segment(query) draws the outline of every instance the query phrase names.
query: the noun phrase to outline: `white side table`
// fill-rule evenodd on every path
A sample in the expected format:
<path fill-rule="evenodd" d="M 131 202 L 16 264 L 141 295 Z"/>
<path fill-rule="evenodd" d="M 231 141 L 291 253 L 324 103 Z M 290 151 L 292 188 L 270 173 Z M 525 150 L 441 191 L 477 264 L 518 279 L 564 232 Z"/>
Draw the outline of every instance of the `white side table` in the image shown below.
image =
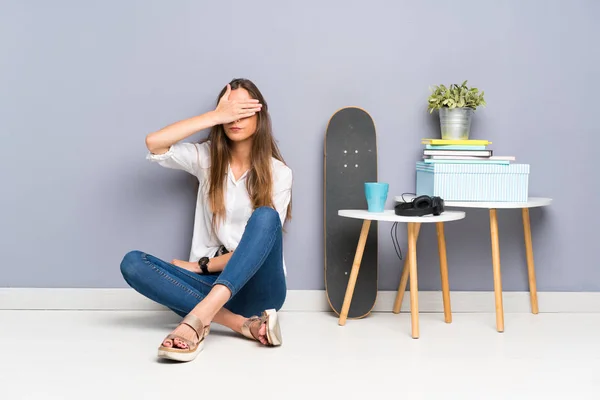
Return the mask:
<path fill-rule="evenodd" d="M 438 247 L 440 259 L 440 268 L 442 284 L 445 322 L 451 323 L 451 313 L 444 229 L 444 222 L 459 220 L 465 218 L 465 212 L 459 211 L 447 211 L 438 216 L 429 215 L 420 217 L 412 217 L 396 216 L 394 210 L 386 210 L 381 213 L 375 213 L 364 210 L 339 210 L 338 215 L 349 218 L 362 219 L 363 223 L 340 315 L 339 320 L 339 325 L 345 325 L 352 298 L 371 222 L 371 221 L 406 222 L 408 229 L 408 239 L 409 245 L 404 268 L 407 272 L 410 268 L 410 292 L 412 337 L 416 339 L 419 335 L 418 304 L 418 291 L 416 247 L 418 233 L 422 223 L 436 223 L 438 239 Z M 396 313 L 400 311 L 400 306 L 406 285 L 405 279 L 403 289 L 397 295 L 394 307 Z"/>
<path fill-rule="evenodd" d="M 445 207 L 450 208 L 472 208 L 489 209 L 493 275 L 494 283 L 495 300 L 496 322 L 497 332 L 504 332 L 504 319 L 501 276 L 500 255 L 497 215 L 497 209 L 521 209 L 523 222 L 529 283 L 531 310 L 534 315 L 539 312 L 538 306 L 534 260 L 533 256 L 529 210 L 531 208 L 547 206 L 551 204 L 552 198 L 530 197 L 527 202 L 475 202 L 445 201 Z M 400 195 L 395 197 L 396 202 L 404 201 Z"/>

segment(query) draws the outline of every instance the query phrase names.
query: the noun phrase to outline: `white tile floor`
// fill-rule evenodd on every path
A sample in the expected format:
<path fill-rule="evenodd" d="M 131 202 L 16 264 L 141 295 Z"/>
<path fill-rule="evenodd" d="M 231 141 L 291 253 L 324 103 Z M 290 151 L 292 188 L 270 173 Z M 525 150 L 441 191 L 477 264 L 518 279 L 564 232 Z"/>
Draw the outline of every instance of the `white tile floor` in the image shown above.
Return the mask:
<path fill-rule="evenodd" d="M 293 399 L 308 396 L 317 399 L 369 399 L 378 398 L 415 399 L 539 399 L 552 397 L 567 399 L 600 399 L 600 314 L 505 314 L 505 334 L 495 332 L 493 314 L 453 314 L 453 324 L 445 324 L 441 314 L 421 314 L 421 339 L 410 339 L 410 314 L 376 313 L 364 320 L 350 320 L 345 327 L 338 326 L 336 316 L 328 313 L 280 313 L 285 344 L 279 348 L 265 348 L 215 326 L 207 340 L 206 348 L 195 361 L 185 364 L 175 364 L 156 361 L 155 350 L 162 339 L 180 318 L 169 312 L 1 311 L 0 316 L 0 400 L 36 399 Z"/>

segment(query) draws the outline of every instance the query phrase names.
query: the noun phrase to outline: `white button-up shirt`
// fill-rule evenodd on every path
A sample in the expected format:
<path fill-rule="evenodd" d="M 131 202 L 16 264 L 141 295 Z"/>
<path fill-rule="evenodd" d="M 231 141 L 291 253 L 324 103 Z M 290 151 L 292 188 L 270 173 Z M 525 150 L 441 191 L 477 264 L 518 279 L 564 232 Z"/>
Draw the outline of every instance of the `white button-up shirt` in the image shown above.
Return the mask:
<path fill-rule="evenodd" d="M 167 153 L 161 154 L 148 154 L 147 158 L 159 164 L 164 167 L 183 170 L 197 177 L 199 184 L 196 206 L 192 244 L 190 252 L 189 261 L 195 262 L 203 256 L 213 256 L 221 244 L 233 252 L 237 247 L 243 234 L 247 222 L 253 212 L 252 203 L 246 188 L 246 182 L 247 172 L 236 181 L 231 170 L 227 171 L 228 177 L 226 181 L 225 202 L 226 216 L 216 231 L 216 238 L 211 229 L 213 214 L 211 210 L 208 195 L 210 172 L 210 148 L 208 142 L 200 144 L 196 143 L 178 142 L 170 147 Z M 287 208 L 291 199 L 292 177 L 292 170 L 279 160 L 272 158 L 273 196 L 273 203 L 283 226 L 287 212 Z M 284 272 L 287 276 L 285 261 L 283 261 Z"/>

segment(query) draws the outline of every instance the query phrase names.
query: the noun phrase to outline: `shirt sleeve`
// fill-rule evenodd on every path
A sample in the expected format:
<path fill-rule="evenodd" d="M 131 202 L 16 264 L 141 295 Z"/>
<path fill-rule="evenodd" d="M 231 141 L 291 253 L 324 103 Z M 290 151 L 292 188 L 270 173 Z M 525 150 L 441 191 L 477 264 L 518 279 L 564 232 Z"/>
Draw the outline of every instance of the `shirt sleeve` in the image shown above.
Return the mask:
<path fill-rule="evenodd" d="M 206 147 L 197 143 L 179 142 L 172 145 L 166 153 L 162 154 L 156 154 L 148 153 L 146 158 L 151 161 L 156 162 L 160 165 L 167 168 L 183 170 L 193 175 L 198 175 L 201 167 L 208 162 L 208 155 L 206 151 Z"/>
<path fill-rule="evenodd" d="M 282 225 L 284 224 L 287 214 L 287 208 L 291 200 L 291 192 L 293 180 L 293 175 L 291 169 L 284 165 L 278 173 L 274 185 L 273 204 L 279 215 Z"/>

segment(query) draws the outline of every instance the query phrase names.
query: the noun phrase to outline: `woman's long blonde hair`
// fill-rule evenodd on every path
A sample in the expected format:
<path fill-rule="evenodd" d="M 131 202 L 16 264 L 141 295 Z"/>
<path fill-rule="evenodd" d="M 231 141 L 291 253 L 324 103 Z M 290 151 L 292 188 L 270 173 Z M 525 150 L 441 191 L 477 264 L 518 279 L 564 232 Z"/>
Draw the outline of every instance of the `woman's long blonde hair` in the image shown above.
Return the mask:
<path fill-rule="evenodd" d="M 262 107 L 257 116 L 257 127 L 253 139 L 250 164 L 246 185 L 254 209 L 263 206 L 274 207 L 272 200 L 273 191 L 272 166 L 272 157 L 280 161 L 284 162 L 272 133 L 272 127 L 267 104 L 261 93 L 254 83 L 246 79 L 235 79 L 230 82 L 231 90 L 242 88 L 246 90 L 252 98 L 258 99 Z M 217 223 L 223 220 L 225 216 L 224 188 L 227 177 L 227 170 L 231 157 L 230 147 L 232 142 L 226 135 L 223 125 L 217 125 L 212 127 L 208 136 L 204 141 L 209 141 L 211 162 L 208 195 L 209 203 L 213 213 L 213 226 L 216 230 Z M 291 219 L 291 200 L 287 210 L 286 220 Z M 226 91 L 226 86 L 220 93 L 217 99 L 217 104 Z"/>

